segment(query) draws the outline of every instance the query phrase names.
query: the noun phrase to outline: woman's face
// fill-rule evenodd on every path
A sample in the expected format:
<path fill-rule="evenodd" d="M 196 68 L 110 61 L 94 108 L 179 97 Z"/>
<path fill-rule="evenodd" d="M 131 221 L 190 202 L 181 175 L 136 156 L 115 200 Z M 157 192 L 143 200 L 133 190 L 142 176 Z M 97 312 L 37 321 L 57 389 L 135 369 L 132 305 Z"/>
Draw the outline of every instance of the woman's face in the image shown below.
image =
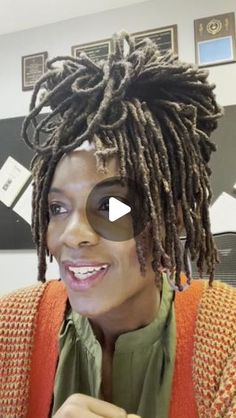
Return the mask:
<path fill-rule="evenodd" d="M 47 243 L 49 251 L 56 259 L 58 263 L 61 277 L 66 287 L 71 305 L 74 310 L 87 317 L 94 318 L 118 308 L 124 309 L 137 298 L 147 297 L 156 290 L 153 271 L 151 267 L 151 248 L 149 248 L 146 260 L 146 276 L 141 275 L 139 263 L 136 252 L 136 244 L 134 238 L 119 242 L 107 240 L 96 233 L 89 223 L 86 214 L 86 204 L 89 193 L 97 183 L 109 178 L 120 175 L 117 159 L 113 158 L 108 162 L 108 174 L 97 173 L 94 151 L 76 150 L 62 158 L 56 169 L 49 194 L 48 200 L 50 217 L 47 235 Z M 117 191 L 115 185 L 110 196 L 116 195 Z M 99 210 L 108 210 L 104 206 Z"/>

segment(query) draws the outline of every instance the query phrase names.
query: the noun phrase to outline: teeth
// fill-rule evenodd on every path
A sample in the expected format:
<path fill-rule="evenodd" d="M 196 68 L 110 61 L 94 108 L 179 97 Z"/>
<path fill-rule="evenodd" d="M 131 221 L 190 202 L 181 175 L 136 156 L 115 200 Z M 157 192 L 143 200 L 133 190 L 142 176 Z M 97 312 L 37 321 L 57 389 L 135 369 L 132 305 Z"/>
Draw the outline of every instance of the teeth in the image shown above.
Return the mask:
<path fill-rule="evenodd" d="M 69 270 L 73 272 L 76 278 L 81 280 L 86 279 L 91 276 L 91 274 L 106 268 L 109 265 L 105 264 L 104 265 L 96 267 L 71 267 L 70 265 Z"/>
<path fill-rule="evenodd" d="M 89 274 L 77 275 L 79 274 L 74 274 L 74 277 L 79 280 L 85 280 L 90 277 L 91 277 L 91 273 L 87 273 Z"/>

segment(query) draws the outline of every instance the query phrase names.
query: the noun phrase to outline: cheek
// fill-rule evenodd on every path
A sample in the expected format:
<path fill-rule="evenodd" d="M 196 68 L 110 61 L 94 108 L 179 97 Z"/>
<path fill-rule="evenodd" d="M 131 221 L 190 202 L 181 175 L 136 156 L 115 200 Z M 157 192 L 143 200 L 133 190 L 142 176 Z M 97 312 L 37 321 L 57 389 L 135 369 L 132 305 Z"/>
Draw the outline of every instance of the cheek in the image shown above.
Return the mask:
<path fill-rule="evenodd" d="M 138 274 L 140 274 L 140 263 L 138 257 L 136 246 L 136 245 L 142 248 L 143 261 L 144 260 L 145 261 L 146 271 L 147 273 L 152 275 L 153 272 L 151 264 L 153 259 L 152 250 L 153 245 L 151 237 L 148 231 L 143 231 L 145 232 L 141 235 L 140 235 L 138 239 L 137 244 L 135 240 L 132 240 L 132 243 L 126 248 L 126 252 L 127 256 L 129 259 L 130 263 L 130 267 L 135 269 Z"/>
<path fill-rule="evenodd" d="M 52 255 L 56 256 L 56 254 L 58 246 L 59 241 L 59 237 L 58 233 L 56 233 L 55 229 L 49 221 L 46 238 L 47 246 L 48 249 Z"/>
<path fill-rule="evenodd" d="M 120 268 L 126 272 L 131 269 L 139 270 L 139 261 L 137 256 L 136 247 L 136 243 L 134 239 L 120 243 L 116 243 L 115 248 L 111 251 L 115 254 L 119 264 Z"/>
<path fill-rule="evenodd" d="M 134 240 L 131 246 L 130 245 L 129 251 L 127 251 L 129 258 L 129 259 L 133 266 L 134 265 L 139 265 L 138 256 L 137 257 L 136 243 Z"/>

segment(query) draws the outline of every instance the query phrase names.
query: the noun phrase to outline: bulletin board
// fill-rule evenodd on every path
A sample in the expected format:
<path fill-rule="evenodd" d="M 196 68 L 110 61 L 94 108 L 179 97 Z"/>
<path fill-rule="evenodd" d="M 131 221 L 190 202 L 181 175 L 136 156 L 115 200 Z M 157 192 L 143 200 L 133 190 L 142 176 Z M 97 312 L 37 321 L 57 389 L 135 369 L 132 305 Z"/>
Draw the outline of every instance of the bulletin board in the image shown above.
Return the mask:
<path fill-rule="evenodd" d="M 213 154 L 210 165 L 213 171 L 211 178 L 211 182 L 213 190 L 213 202 L 224 191 L 236 197 L 236 193 L 233 190 L 233 186 L 236 182 L 236 164 L 235 160 L 236 152 L 236 106 L 225 107 L 225 116 L 220 120 L 218 129 L 213 134 L 213 139 L 216 143 L 218 148 L 217 152 Z M 31 236 L 31 230 L 29 224 L 12 210 L 0 202 L 0 250 L 23 249 L 30 249 L 34 248 Z M 33 155 L 32 151 L 28 148 L 20 138 L 20 133 L 23 120 L 23 117 L 12 118 L 0 120 L 0 168 L 10 155 L 28 169 Z"/>
<path fill-rule="evenodd" d="M 0 201 L 0 250 L 25 249 L 32 249 L 34 246 L 31 236 L 31 229 L 29 224 L 10 208 L 6 206 Z M 21 117 L 5 119 L 0 120 L 0 166 L 1 168 L 9 155 L 11 156 L 25 167 L 29 169 L 30 162 L 32 158 L 33 153 L 24 143 L 20 138 L 21 126 L 24 118 Z"/>

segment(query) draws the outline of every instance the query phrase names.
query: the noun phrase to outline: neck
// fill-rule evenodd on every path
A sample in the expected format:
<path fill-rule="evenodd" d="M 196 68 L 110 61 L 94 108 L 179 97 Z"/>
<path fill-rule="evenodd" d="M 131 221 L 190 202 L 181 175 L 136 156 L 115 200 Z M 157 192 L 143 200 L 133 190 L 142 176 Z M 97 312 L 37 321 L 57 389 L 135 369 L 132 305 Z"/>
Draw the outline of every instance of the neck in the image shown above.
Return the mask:
<path fill-rule="evenodd" d="M 103 351 L 113 353 L 115 348 L 115 343 L 118 337 L 122 334 L 142 328 L 146 326 L 153 321 L 157 314 L 160 304 L 160 289 L 154 288 L 150 286 L 143 291 L 127 300 L 121 305 L 118 307 L 113 309 L 105 314 L 95 318 L 90 319 L 91 325 L 96 336 L 102 347 Z"/>

